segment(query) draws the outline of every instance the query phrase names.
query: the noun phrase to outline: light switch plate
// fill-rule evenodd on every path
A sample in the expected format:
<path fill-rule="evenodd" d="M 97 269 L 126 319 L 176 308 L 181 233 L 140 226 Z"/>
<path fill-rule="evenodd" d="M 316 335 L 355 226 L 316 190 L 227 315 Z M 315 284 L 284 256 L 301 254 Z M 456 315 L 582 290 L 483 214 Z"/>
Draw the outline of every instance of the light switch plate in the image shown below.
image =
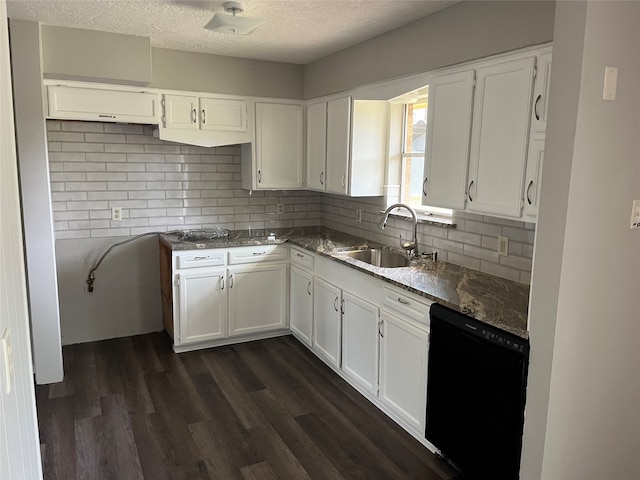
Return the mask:
<path fill-rule="evenodd" d="M 618 69 L 615 67 L 605 66 L 604 82 L 603 95 L 603 100 L 609 101 L 613 101 L 616 99 L 617 81 Z"/>
<path fill-rule="evenodd" d="M 635 229 L 640 228 L 640 200 L 634 200 L 632 204 L 632 209 L 630 227 L 631 229 Z"/>

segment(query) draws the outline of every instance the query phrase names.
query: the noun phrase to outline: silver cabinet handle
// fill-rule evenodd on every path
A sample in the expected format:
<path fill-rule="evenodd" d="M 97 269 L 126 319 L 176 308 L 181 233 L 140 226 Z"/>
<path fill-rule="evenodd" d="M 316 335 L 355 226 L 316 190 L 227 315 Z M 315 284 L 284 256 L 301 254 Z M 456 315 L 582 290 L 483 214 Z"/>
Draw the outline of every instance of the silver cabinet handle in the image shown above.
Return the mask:
<path fill-rule="evenodd" d="M 382 330 L 384 325 L 382 319 L 380 319 L 378 323 L 378 332 L 380 337 L 383 338 L 384 338 L 384 335 Z"/>
<path fill-rule="evenodd" d="M 397 300 L 399 303 L 406 305 L 410 305 L 410 302 L 400 297 L 398 297 Z"/>
<path fill-rule="evenodd" d="M 341 179 L 341 183 L 342 187 L 346 187 L 345 186 L 346 173 L 344 174 L 343 175 Z"/>
<path fill-rule="evenodd" d="M 197 112 L 195 108 L 192 111 L 192 123 L 195 124 L 197 123 Z"/>
<path fill-rule="evenodd" d="M 224 276 L 220 276 L 221 284 L 221 290 L 224 290 L 225 286 L 225 281 Z"/>
<path fill-rule="evenodd" d="M 101 118 L 107 118 L 116 119 L 116 116 L 114 115 L 103 114 L 99 114 L 98 117 Z"/>
<path fill-rule="evenodd" d="M 258 183 L 261 183 L 261 170 L 258 170 Z"/>
<path fill-rule="evenodd" d="M 324 185 L 324 172 L 321 172 L 320 177 L 320 184 L 323 185 Z"/>
<path fill-rule="evenodd" d="M 233 275 L 230 275 L 229 278 L 229 288 L 233 288 L 234 283 L 233 279 L 234 279 Z"/>
<path fill-rule="evenodd" d="M 340 312 L 343 316 L 344 314 L 344 306 L 345 302 L 343 298 L 341 301 Z"/>
<path fill-rule="evenodd" d="M 201 120 L 202 124 L 206 124 L 206 116 L 205 109 L 202 109 L 201 112 Z"/>
<path fill-rule="evenodd" d="M 192 259 L 194 260 L 203 260 L 209 258 L 208 256 L 197 256 Z"/>
<path fill-rule="evenodd" d="M 265 252 L 253 252 L 252 255 L 255 256 L 265 255 L 267 253 Z"/>
<path fill-rule="evenodd" d="M 311 295 L 311 281 L 309 281 L 307 287 L 307 291 L 308 295 Z"/>
<path fill-rule="evenodd" d="M 426 195 L 427 197 L 426 186 L 428 181 L 428 177 L 424 180 L 423 184 L 423 188 L 422 191 L 425 197 Z"/>
<path fill-rule="evenodd" d="M 539 94 L 534 104 L 534 112 L 536 120 L 540 120 L 540 116 L 538 112 L 538 105 L 542 97 L 541 94 Z"/>
<path fill-rule="evenodd" d="M 528 185 L 526 195 L 528 204 L 531 205 L 532 205 L 532 201 L 530 196 L 530 192 L 533 185 L 534 185 L 534 181 L 532 180 L 531 180 Z"/>
<path fill-rule="evenodd" d="M 471 189 L 474 183 L 474 180 L 472 180 L 469 185 L 467 194 L 470 201 L 473 201 L 473 198 L 471 196 Z"/>
<path fill-rule="evenodd" d="M 297 257 L 304 258 L 304 255 L 299 253 L 296 253 L 296 255 Z"/>
<path fill-rule="evenodd" d="M 337 313 L 338 311 L 338 303 L 339 299 L 336 295 L 336 297 L 334 301 L 334 308 Z"/>

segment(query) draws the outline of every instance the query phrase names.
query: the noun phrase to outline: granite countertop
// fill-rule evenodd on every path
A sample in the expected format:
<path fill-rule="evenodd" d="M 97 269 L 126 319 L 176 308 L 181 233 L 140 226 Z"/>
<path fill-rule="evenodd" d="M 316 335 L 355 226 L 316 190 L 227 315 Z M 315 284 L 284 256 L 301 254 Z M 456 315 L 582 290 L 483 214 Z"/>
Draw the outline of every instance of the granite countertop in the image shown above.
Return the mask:
<path fill-rule="evenodd" d="M 523 338 L 528 338 L 527 321 L 529 286 L 459 266 L 440 261 L 423 260 L 415 261 L 408 267 L 396 268 L 381 268 L 349 257 L 343 252 L 365 247 L 397 250 L 368 240 L 321 227 L 276 230 L 276 240 L 271 239 L 259 231 L 250 236 L 247 231 L 232 231 L 228 237 L 200 242 L 180 242 L 177 235 L 161 235 L 162 239 L 174 250 L 192 250 L 196 248 L 227 248 L 239 246 L 274 244 L 287 242 L 354 268 L 402 288 Z"/>

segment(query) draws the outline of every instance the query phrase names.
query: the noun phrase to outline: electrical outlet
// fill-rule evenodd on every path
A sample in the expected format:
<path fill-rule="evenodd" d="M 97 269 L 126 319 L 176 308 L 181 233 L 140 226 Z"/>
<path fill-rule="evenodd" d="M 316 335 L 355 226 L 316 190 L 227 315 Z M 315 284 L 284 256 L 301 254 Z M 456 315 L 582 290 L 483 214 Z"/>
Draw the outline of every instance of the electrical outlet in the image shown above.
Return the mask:
<path fill-rule="evenodd" d="M 359 209 L 357 210 L 356 211 L 356 219 L 357 223 L 362 223 L 362 211 L 363 210 Z"/>
<path fill-rule="evenodd" d="M 280 215 L 284 214 L 285 212 L 285 205 L 281 203 L 277 203 L 277 214 Z"/>
<path fill-rule="evenodd" d="M 509 238 L 505 236 L 498 236 L 498 245 L 497 252 L 499 256 L 507 256 L 508 254 L 508 248 Z"/>
<path fill-rule="evenodd" d="M 10 332 L 8 328 L 3 331 L 2 337 L 2 343 L 3 357 L 5 369 L 4 375 L 5 379 L 5 393 L 8 394 L 11 392 L 13 383 L 13 375 L 14 371 L 12 357 L 12 350 Z"/>
<path fill-rule="evenodd" d="M 112 218 L 110 218 L 114 221 L 121 221 L 122 219 L 122 208 L 120 207 L 113 207 L 112 210 Z"/>
<path fill-rule="evenodd" d="M 631 224 L 630 228 L 633 229 L 640 228 L 640 200 L 634 200 L 632 204 Z"/>

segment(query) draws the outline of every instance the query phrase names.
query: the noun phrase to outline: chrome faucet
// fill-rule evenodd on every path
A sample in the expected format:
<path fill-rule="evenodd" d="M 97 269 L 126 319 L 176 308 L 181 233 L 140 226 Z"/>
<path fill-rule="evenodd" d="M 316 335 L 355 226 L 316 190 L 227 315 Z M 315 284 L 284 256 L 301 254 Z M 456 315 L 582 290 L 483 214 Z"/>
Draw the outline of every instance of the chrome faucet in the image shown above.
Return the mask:
<path fill-rule="evenodd" d="M 418 222 L 417 219 L 417 214 L 413 208 L 403 203 L 397 203 L 388 207 L 383 214 L 383 216 L 378 225 L 379 229 L 384 229 L 386 227 L 388 218 L 391 211 L 397 208 L 404 208 L 409 211 L 412 216 L 413 222 L 413 237 L 410 242 L 401 240 L 401 247 L 406 251 L 408 256 L 418 256 L 417 229 Z"/>

